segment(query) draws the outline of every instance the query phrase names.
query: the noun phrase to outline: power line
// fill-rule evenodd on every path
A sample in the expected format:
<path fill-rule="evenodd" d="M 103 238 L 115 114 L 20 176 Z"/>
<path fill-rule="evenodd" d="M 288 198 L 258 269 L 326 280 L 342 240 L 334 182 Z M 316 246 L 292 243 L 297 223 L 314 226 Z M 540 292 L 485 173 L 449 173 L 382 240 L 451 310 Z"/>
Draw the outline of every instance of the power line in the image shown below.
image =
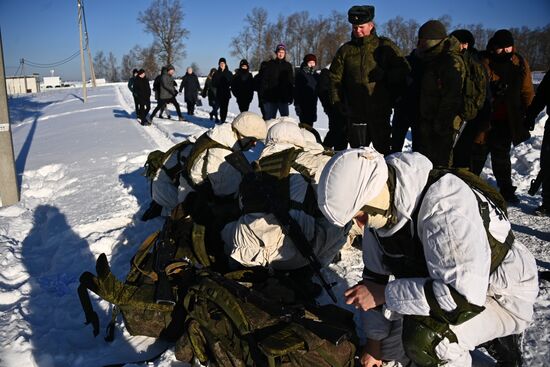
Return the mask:
<path fill-rule="evenodd" d="M 71 61 L 76 58 L 79 54 L 80 51 L 77 51 L 68 57 L 59 61 L 48 63 L 42 63 L 36 62 L 26 59 L 22 59 L 22 62 L 27 64 L 30 66 L 38 68 L 48 68 L 60 66 Z"/>
<path fill-rule="evenodd" d="M 20 67 L 21 69 L 21 64 L 20 62 L 19 67 L 18 65 L 16 72 L 12 75 L 17 76 L 17 72 L 18 74 Z"/>

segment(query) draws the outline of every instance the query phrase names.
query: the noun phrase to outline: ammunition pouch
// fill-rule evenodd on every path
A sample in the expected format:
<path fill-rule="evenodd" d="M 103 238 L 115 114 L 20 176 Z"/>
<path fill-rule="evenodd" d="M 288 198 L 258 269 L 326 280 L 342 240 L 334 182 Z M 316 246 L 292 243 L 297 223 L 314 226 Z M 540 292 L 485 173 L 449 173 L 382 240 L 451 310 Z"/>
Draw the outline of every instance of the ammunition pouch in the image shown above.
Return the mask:
<path fill-rule="evenodd" d="M 451 342 L 457 342 L 456 335 L 450 329 L 448 323 L 441 322 L 429 316 L 416 316 L 406 315 L 403 320 L 402 342 L 406 354 L 416 365 L 424 367 L 435 367 L 441 365 L 443 362 L 437 355 L 435 348 L 442 340 L 446 338 Z"/>

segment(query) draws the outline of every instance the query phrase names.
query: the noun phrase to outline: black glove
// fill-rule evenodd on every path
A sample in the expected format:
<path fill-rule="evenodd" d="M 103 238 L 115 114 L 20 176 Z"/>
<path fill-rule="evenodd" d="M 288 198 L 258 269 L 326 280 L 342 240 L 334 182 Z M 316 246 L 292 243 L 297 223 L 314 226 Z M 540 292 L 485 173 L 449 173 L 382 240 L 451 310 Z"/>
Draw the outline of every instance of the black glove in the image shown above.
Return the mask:
<path fill-rule="evenodd" d="M 369 82 L 377 82 L 383 80 L 385 75 L 385 72 L 381 67 L 377 66 L 372 70 L 370 71 L 368 76 L 369 78 Z"/>

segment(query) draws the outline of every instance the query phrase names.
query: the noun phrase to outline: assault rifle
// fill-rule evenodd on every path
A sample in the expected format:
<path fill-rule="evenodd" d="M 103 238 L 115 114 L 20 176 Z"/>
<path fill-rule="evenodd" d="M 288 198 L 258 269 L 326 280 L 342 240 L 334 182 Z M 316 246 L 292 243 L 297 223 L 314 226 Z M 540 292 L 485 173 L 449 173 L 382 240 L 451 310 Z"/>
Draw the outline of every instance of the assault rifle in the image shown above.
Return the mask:
<path fill-rule="evenodd" d="M 272 195 L 263 195 L 267 201 L 268 207 L 270 211 L 276 218 L 281 226 L 283 233 L 291 238 L 294 244 L 300 253 L 307 261 L 309 265 L 334 303 L 337 303 L 337 299 L 331 288 L 331 285 L 326 281 L 321 272 L 322 267 L 318 259 L 314 253 L 311 245 L 301 229 L 298 223 L 290 216 L 289 212 L 276 203 Z M 237 151 L 226 156 L 225 160 L 245 176 L 255 174 L 254 170 L 241 151 Z M 257 189 L 263 190 L 262 186 Z"/>
<path fill-rule="evenodd" d="M 541 166 L 541 168 L 538 173 L 536 178 L 533 180 L 531 180 L 531 184 L 529 189 L 528 192 L 529 195 L 534 196 L 536 195 L 542 183 L 544 176 L 544 170 Z"/>
<path fill-rule="evenodd" d="M 164 304 L 175 305 L 175 300 L 174 295 L 172 291 L 172 287 L 165 269 L 173 260 L 177 249 L 174 240 L 170 236 L 172 224 L 173 223 L 171 218 L 167 218 L 160 233 L 157 238 L 154 247 L 155 254 L 153 267 L 158 277 L 158 278 L 155 284 L 155 302 L 158 304 Z"/>

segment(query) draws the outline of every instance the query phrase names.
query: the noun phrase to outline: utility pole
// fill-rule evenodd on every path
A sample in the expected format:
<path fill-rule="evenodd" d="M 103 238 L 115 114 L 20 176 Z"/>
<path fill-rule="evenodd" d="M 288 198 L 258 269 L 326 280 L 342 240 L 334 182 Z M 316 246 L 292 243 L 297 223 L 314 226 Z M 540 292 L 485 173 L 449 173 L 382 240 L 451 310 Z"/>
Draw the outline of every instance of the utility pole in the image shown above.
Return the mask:
<path fill-rule="evenodd" d="M 5 68 L 4 64 L 2 39 L 0 30 L 0 207 L 12 205 L 19 202 L 19 193 L 17 184 L 12 137 L 10 126 L 5 74 Z"/>
<path fill-rule="evenodd" d="M 81 0 L 77 0 L 78 8 L 78 21 L 79 25 L 80 45 L 80 53 L 81 65 L 81 69 L 83 88 L 83 98 L 84 102 L 87 102 L 86 78 L 85 70 L 85 66 L 83 46 L 83 42 L 82 21 L 82 9 Z"/>
<path fill-rule="evenodd" d="M 96 87 L 96 79 L 95 72 L 93 64 L 89 42 L 89 37 L 88 33 L 86 20 L 85 13 L 83 6 L 82 0 L 79 0 L 80 7 L 81 13 L 84 23 L 84 26 L 86 46 L 88 56 L 88 60 L 90 68 L 92 87 Z"/>
<path fill-rule="evenodd" d="M 87 32 L 86 34 L 86 45 L 88 57 L 88 61 L 90 66 L 90 70 L 91 76 L 92 87 L 96 87 L 96 79 L 95 72 L 92 60 L 90 48 L 88 38 Z"/>

